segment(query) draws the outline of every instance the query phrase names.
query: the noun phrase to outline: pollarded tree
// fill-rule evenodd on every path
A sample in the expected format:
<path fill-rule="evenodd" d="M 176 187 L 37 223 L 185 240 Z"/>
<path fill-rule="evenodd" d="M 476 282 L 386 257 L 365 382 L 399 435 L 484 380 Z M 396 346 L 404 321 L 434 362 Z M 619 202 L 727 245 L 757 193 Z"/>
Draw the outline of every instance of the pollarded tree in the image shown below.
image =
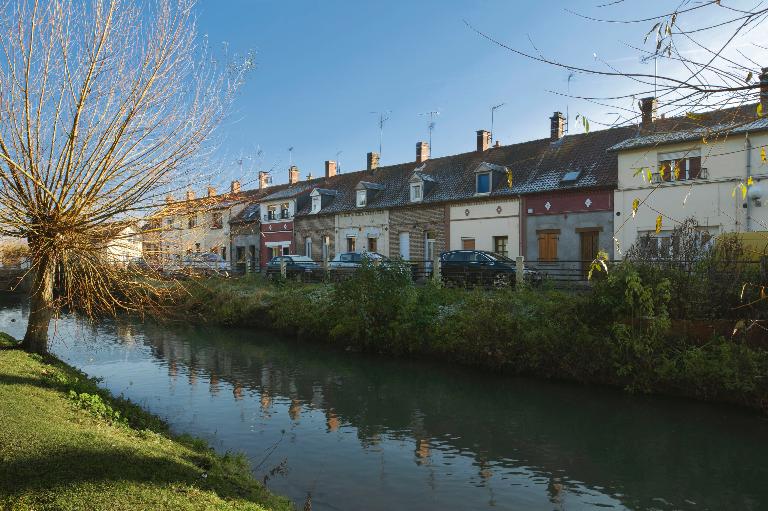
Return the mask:
<path fill-rule="evenodd" d="M 144 282 L 118 270 L 106 255 L 119 239 L 120 225 L 157 203 L 183 177 L 188 183 L 192 163 L 222 117 L 251 62 L 247 59 L 240 65 L 220 66 L 197 45 L 192 0 L 159 0 L 137 3 L 126 0 L 13 0 L 0 8 L 0 185 L 0 234 L 28 240 L 31 276 L 30 313 L 24 344 L 26 350 L 45 354 L 48 348 L 48 331 L 51 318 L 62 308 L 93 314 L 139 308 L 147 295 Z"/>

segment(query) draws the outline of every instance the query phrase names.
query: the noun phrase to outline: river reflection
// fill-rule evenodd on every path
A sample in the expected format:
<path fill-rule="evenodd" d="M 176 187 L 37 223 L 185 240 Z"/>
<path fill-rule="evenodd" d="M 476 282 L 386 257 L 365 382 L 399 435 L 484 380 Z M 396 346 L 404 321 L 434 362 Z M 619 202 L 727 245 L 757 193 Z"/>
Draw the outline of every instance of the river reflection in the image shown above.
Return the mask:
<path fill-rule="evenodd" d="M 105 378 L 103 384 L 117 395 L 121 393 L 168 420 L 176 432 L 188 432 L 208 439 L 217 449 L 246 452 L 260 478 L 283 461 L 287 472 L 269 477 L 269 487 L 300 502 L 311 492 L 314 510 L 438 509 L 443 510 L 505 509 L 762 509 L 768 506 L 767 433 L 765 420 L 743 410 L 678 400 L 630 396 L 612 390 L 505 377 L 460 368 L 397 360 L 388 360 L 335 351 L 250 330 L 160 326 L 129 321 L 108 322 L 88 327 L 66 318 L 58 322 L 54 353 L 93 376 Z M 0 311 L 0 329 L 19 336 L 23 330 L 25 313 L 17 304 Z"/>

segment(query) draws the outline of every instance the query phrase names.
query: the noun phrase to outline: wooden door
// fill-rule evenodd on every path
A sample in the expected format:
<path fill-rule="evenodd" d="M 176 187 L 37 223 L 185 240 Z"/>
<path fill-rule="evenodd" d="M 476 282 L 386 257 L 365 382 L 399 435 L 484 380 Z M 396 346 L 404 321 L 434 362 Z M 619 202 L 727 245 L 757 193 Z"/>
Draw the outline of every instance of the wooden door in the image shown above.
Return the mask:
<path fill-rule="evenodd" d="M 583 277 L 587 277 L 592 261 L 597 257 L 599 238 L 599 231 L 595 230 L 596 231 L 585 231 L 580 233 L 581 256 L 582 272 Z"/>

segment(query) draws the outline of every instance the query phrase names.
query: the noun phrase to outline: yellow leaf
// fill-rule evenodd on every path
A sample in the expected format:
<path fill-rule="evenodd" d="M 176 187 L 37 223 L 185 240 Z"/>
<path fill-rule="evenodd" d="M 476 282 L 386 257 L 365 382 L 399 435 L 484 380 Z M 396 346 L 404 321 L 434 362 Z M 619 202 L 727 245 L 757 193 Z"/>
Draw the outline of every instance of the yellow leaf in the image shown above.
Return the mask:
<path fill-rule="evenodd" d="M 763 286 L 760 291 L 760 297 L 761 299 L 765 299 L 766 297 L 765 287 Z"/>
<path fill-rule="evenodd" d="M 702 137 L 702 143 L 705 145 L 707 145 L 707 141 L 706 137 Z"/>
<path fill-rule="evenodd" d="M 645 176 L 643 167 L 641 167 L 634 170 L 633 177 L 637 177 L 637 176 L 642 174 L 643 179 Z"/>
<path fill-rule="evenodd" d="M 509 188 L 512 188 L 513 180 L 513 173 L 511 169 L 508 169 L 506 173 L 507 173 L 507 180 Z"/>
<path fill-rule="evenodd" d="M 763 107 L 762 102 L 760 103 L 758 103 L 756 111 L 758 117 L 763 117 Z"/>
<path fill-rule="evenodd" d="M 666 168 L 666 166 L 665 164 L 661 164 L 659 168 L 659 173 L 662 180 L 664 179 L 665 172 Z"/>
<path fill-rule="evenodd" d="M 675 180 L 679 180 L 681 170 L 680 169 L 679 161 L 675 161 L 674 168 L 674 176 Z"/>
<path fill-rule="evenodd" d="M 762 163 L 765 164 L 767 160 L 765 147 L 763 147 L 760 154 Z"/>
<path fill-rule="evenodd" d="M 750 176 L 747 181 L 747 185 L 748 187 L 753 185 L 754 183 L 753 178 L 754 177 Z"/>
<path fill-rule="evenodd" d="M 742 200 L 746 199 L 747 193 L 747 186 L 746 186 L 742 183 L 741 182 L 739 186 L 741 189 Z"/>
<path fill-rule="evenodd" d="M 647 178 L 649 183 L 652 183 L 652 173 L 650 169 L 648 169 L 647 174 Z"/>
<path fill-rule="evenodd" d="M 656 221 L 656 228 L 655 230 L 656 234 L 660 233 L 662 226 L 662 216 L 660 215 L 658 215 Z"/>
<path fill-rule="evenodd" d="M 636 215 L 637 211 L 639 207 L 639 199 L 635 198 L 633 201 L 632 206 L 632 213 L 633 219 Z"/>
<path fill-rule="evenodd" d="M 732 196 L 734 199 L 736 195 L 736 191 L 737 187 L 733 187 L 735 188 L 732 191 L 731 197 Z"/>

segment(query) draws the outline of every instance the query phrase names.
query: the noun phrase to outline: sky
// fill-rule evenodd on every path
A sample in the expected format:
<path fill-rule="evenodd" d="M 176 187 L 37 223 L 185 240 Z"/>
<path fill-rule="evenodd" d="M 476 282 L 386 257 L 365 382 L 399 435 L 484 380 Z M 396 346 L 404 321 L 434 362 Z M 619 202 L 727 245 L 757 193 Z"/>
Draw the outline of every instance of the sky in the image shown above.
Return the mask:
<path fill-rule="evenodd" d="M 416 142 L 429 139 L 427 112 L 439 111 L 432 137 L 432 157 L 474 151 L 477 129 L 491 129 L 491 106 L 505 104 L 495 112 L 494 138 L 505 144 L 549 136 L 549 118 L 555 111 L 570 112 L 571 133 L 584 131 L 573 119 L 578 113 L 592 119 L 592 130 L 616 118 L 615 109 L 569 98 L 557 93 L 597 96 L 649 92 L 629 81 L 576 74 L 569 83 L 569 71 L 519 57 L 479 36 L 464 21 L 510 46 L 573 64 L 605 68 L 606 63 L 635 71 L 653 72 L 653 64 L 640 62 L 639 53 L 626 45 L 641 45 L 652 23 L 626 25 L 598 23 L 578 17 L 565 9 L 598 16 L 627 19 L 647 16 L 654 2 L 626 1 L 610 7 L 595 7 L 599 2 L 564 1 L 526 2 L 507 0 L 355 0 L 201 0 L 198 6 L 198 32 L 215 45 L 226 45 L 230 53 L 256 52 L 256 65 L 227 118 L 217 131 L 219 168 L 209 181 L 224 187 L 237 178 L 253 188 L 258 170 L 271 170 L 274 184 L 286 182 L 289 163 L 299 166 L 301 177 L 322 175 L 325 160 L 339 160 L 342 173 L 364 169 L 367 152 L 379 150 L 378 112 L 388 112 L 383 131 L 381 165 L 414 161 Z M 637 99 L 626 99 L 626 107 L 632 109 Z"/>

